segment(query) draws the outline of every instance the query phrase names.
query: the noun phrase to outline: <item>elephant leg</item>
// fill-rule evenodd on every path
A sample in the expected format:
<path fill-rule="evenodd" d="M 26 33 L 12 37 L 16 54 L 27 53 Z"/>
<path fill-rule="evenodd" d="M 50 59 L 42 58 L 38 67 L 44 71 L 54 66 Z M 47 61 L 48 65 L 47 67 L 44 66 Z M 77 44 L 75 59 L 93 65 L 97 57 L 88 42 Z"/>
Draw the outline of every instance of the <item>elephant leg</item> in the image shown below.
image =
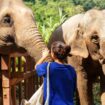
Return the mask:
<path fill-rule="evenodd" d="M 89 79 L 87 85 L 88 89 L 87 93 L 88 92 L 87 94 L 89 103 L 89 105 L 94 105 L 93 93 L 92 89 L 93 87 L 93 83 L 91 79 Z"/>
<path fill-rule="evenodd" d="M 92 84 L 87 78 L 87 76 L 86 72 L 80 71 L 78 71 L 77 74 L 77 87 L 79 95 L 80 101 L 80 105 L 93 105 L 93 101 L 92 88 Z"/>
<path fill-rule="evenodd" d="M 75 95 L 76 99 L 76 105 L 80 105 L 80 101 L 77 89 L 76 90 L 76 97 Z"/>
<path fill-rule="evenodd" d="M 101 91 L 101 101 L 102 105 L 105 105 L 105 75 L 103 73 L 100 78 Z"/>

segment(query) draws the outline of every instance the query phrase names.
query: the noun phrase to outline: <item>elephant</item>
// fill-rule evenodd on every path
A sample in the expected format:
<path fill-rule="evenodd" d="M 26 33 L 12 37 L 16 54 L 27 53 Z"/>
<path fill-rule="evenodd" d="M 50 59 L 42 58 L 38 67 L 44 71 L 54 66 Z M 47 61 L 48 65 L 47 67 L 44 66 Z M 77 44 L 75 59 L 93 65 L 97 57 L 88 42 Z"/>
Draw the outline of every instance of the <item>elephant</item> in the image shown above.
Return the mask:
<path fill-rule="evenodd" d="M 43 39 L 39 32 L 32 12 L 31 9 L 26 6 L 25 5 L 23 1 L 24 0 L 0 0 L 0 55 L 2 54 L 6 54 L 6 55 L 17 52 L 21 53 L 25 53 L 27 52 L 30 56 L 34 58 L 35 62 L 36 62 L 41 58 L 43 49 L 47 48 L 46 44 L 45 44 Z M 0 93 L 0 105 L 2 101 L 1 94 L 3 93 Z M 0 81 L 0 87 L 1 85 L 1 79 Z"/>
<path fill-rule="evenodd" d="M 8 55 L 12 53 L 18 52 L 21 53 L 28 53 L 33 59 L 34 57 L 35 62 L 36 62 L 41 58 L 43 50 L 48 48 L 38 30 L 36 23 L 34 19 L 34 17 L 31 9 L 26 6 L 23 1 L 24 0 L 0 0 L 0 57 L 2 53 L 4 56 L 5 54 Z M 2 101 L 1 94 L 3 93 L 0 93 L 0 105 Z M 47 62 L 49 58 L 50 60 L 50 55 L 46 60 Z M 0 81 L 0 87 L 1 85 L 1 79 Z"/>
<path fill-rule="evenodd" d="M 71 56 L 67 58 L 68 65 L 69 64 L 70 64 L 75 68 L 77 76 L 77 88 L 79 99 L 79 104 L 82 105 L 94 105 L 93 94 L 92 87 L 93 89 L 93 83 L 96 82 L 97 78 L 99 79 L 101 96 L 101 101 L 102 105 L 105 105 L 105 10 L 102 10 L 93 9 L 89 10 L 84 13 L 77 14 L 73 16 L 68 19 L 63 23 L 55 29 L 51 36 L 49 41 L 48 46 L 50 48 L 52 43 L 55 41 L 61 41 L 65 43 L 70 46 L 71 49 L 70 54 Z"/>
<path fill-rule="evenodd" d="M 7 54 L 12 53 L 17 51 L 18 52 L 23 53 L 27 51 L 30 56 L 34 58 L 36 62 L 41 58 L 42 52 L 44 48 L 48 49 L 47 48 L 46 44 L 45 44 L 43 39 L 39 32 L 32 12 L 31 9 L 26 6 L 25 5 L 23 1 L 24 0 L 0 0 L 0 53 L 5 54 Z"/>

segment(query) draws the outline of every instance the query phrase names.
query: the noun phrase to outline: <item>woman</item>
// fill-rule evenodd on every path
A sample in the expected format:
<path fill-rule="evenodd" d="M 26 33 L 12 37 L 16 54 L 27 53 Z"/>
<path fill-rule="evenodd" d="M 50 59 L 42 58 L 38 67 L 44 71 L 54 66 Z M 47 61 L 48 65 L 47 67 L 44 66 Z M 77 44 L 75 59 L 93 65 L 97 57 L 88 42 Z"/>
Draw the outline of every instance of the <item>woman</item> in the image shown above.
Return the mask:
<path fill-rule="evenodd" d="M 73 100 L 74 93 L 76 85 L 76 73 L 73 67 L 70 65 L 65 64 L 65 59 L 66 59 L 68 55 L 69 57 L 70 48 L 71 47 L 67 46 L 63 43 L 59 41 L 54 42 L 51 46 L 51 57 L 53 58 L 54 62 L 51 62 L 50 65 L 50 96 L 49 105 L 74 105 Z M 37 71 L 38 76 L 43 76 L 44 78 L 44 94 L 43 98 L 45 103 L 46 98 L 46 94 L 48 93 L 46 91 L 47 87 L 47 83 L 46 83 L 47 81 L 46 77 L 47 71 L 46 73 L 47 69 L 46 71 L 48 63 L 49 62 L 44 62 L 43 64 L 43 62 L 46 58 L 48 56 L 49 52 L 50 51 L 46 50 L 43 53 L 43 57 L 38 61 L 35 68 L 36 68 L 36 73 Z"/>

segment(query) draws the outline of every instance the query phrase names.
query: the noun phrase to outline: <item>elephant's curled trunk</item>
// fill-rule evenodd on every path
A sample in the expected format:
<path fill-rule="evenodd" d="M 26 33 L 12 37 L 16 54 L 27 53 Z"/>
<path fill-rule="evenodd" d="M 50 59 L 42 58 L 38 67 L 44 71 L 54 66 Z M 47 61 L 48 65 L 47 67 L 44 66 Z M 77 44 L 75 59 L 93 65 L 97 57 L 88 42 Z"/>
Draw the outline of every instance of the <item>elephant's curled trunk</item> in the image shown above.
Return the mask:
<path fill-rule="evenodd" d="M 27 25 L 29 26 L 25 25 L 23 25 L 25 26 L 18 29 L 21 31 L 18 31 L 18 35 L 17 39 L 16 39 L 19 46 L 20 46 L 26 49 L 30 56 L 31 55 L 35 60 L 36 61 L 40 59 L 42 55 L 42 51 L 46 48 L 47 48 L 47 46 L 44 42 L 41 35 L 40 34 L 35 23 L 33 22 L 29 22 L 27 23 L 31 23 Z M 47 60 L 51 60 L 51 59 L 49 56 Z M 20 34 L 21 36 L 20 38 L 19 36 Z"/>

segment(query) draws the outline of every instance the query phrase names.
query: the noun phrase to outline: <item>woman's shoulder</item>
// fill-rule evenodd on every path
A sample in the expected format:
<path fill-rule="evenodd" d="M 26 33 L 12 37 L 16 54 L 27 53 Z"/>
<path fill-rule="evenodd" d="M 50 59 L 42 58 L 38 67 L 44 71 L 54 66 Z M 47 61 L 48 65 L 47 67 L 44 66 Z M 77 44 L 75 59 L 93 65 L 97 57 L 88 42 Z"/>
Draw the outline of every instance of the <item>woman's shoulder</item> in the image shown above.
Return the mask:
<path fill-rule="evenodd" d="M 52 66 L 53 65 L 62 66 L 63 67 L 70 68 L 74 69 L 71 65 L 66 63 L 62 64 L 57 62 L 50 62 Z"/>
<path fill-rule="evenodd" d="M 74 74 L 76 78 L 76 71 L 73 66 L 69 64 L 70 70 L 72 73 L 73 74 Z"/>
<path fill-rule="evenodd" d="M 72 65 L 68 64 L 67 64 L 69 68 L 73 69 L 74 71 L 74 67 Z"/>
<path fill-rule="evenodd" d="M 42 63 L 37 65 L 36 68 L 46 67 L 48 63 L 49 62 L 44 62 Z"/>

